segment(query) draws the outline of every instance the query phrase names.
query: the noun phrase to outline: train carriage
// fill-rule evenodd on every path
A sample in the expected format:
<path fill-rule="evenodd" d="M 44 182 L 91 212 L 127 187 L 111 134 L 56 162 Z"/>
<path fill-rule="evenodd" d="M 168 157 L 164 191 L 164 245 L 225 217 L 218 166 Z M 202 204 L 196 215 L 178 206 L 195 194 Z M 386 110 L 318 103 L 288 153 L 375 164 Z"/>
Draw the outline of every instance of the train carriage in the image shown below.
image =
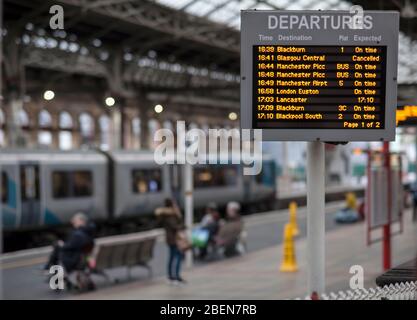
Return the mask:
<path fill-rule="evenodd" d="M 3 224 L 6 231 L 27 231 L 67 224 L 74 213 L 82 211 L 94 220 L 109 223 L 151 215 L 157 207 L 162 205 L 166 197 L 175 197 L 183 208 L 184 185 L 183 181 L 184 165 L 170 164 L 158 165 L 154 160 L 153 151 L 117 151 L 107 152 L 90 150 L 70 151 L 22 151 L 4 149 L 0 155 L 1 203 L 3 214 Z M 239 164 L 232 164 L 229 158 L 220 156 L 224 164 L 197 164 L 193 166 L 194 200 L 194 208 L 199 212 L 208 203 L 214 201 L 222 208 L 229 201 L 238 201 L 247 207 L 255 205 L 259 209 L 269 209 L 276 201 L 275 162 L 266 154 L 262 158 L 262 172 L 255 176 L 247 176 L 243 174 L 243 166 Z"/>
<path fill-rule="evenodd" d="M 102 200 L 106 198 L 106 158 L 99 153 L 87 151 L 73 152 L 27 151 L 3 151 L 0 156 L 3 220 L 5 231 L 16 229 L 23 230 L 67 223 L 75 212 L 82 211 L 95 220 L 105 219 L 107 215 L 106 203 Z"/>

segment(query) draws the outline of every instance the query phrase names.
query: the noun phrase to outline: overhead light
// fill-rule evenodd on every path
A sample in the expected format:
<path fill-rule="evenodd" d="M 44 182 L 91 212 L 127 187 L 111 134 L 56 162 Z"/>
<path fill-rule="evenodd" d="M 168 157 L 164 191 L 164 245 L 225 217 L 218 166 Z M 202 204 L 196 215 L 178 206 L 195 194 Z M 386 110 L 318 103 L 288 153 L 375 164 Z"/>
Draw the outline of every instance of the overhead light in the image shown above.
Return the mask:
<path fill-rule="evenodd" d="M 158 104 L 154 107 L 154 111 L 157 113 L 161 113 L 163 110 L 164 109 L 162 105 Z"/>
<path fill-rule="evenodd" d="M 361 148 L 356 148 L 353 150 L 353 154 L 356 155 L 361 155 L 363 152 Z"/>
<path fill-rule="evenodd" d="M 233 121 L 237 120 L 238 117 L 236 113 L 234 112 L 230 112 L 229 115 L 229 119 Z"/>
<path fill-rule="evenodd" d="M 115 103 L 115 99 L 112 97 L 107 97 L 105 100 L 106 105 L 110 107 L 114 105 Z"/>
<path fill-rule="evenodd" d="M 43 96 L 45 100 L 52 100 L 54 98 L 55 94 L 52 90 L 48 90 L 44 92 Z"/>

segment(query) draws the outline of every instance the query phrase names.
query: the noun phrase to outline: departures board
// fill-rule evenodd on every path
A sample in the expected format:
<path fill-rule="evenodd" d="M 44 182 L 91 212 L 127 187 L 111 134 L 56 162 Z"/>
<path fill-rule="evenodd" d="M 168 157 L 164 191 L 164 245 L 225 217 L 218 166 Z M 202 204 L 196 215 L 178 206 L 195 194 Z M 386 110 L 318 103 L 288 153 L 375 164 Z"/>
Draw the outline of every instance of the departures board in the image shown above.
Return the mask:
<path fill-rule="evenodd" d="M 283 11 L 244 11 L 242 15 L 242 36 L 241 127 L 249 129 L 263 129 L 263 140 L 328 141 L 362 141 L 393 140 L 395 136 L 395 117 L 397 86 L 398 14 L 391 12 L 365 12 L 361 29 L 352 28 L 349 19 L 352 15 L 347 12 Z"/>

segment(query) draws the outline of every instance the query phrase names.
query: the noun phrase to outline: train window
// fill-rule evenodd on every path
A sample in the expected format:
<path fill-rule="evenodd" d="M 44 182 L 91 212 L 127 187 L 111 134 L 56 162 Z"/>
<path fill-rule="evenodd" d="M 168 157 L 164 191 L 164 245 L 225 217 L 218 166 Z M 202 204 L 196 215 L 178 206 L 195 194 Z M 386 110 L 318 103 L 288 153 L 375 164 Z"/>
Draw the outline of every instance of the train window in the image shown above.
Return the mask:
<path fill-rule="evenodd" d="M 7 174 L 4 172 L 2 172 L 1 175 L 1 199 L 2 203 L 7 203 L 8 195 L 8 181 Z"/>
<path fill-rule="evenodd" d="M 201 188 L 215 186 L 214 171 L 211 167 L 206 167 L 204 168 L 195 168 L 194 173 L 194 186 L 197 188 Z"/>
<path fill-rule="evenodd" d="M 53 185 L 53 197 L 56 198 L 84 197 L 92 196 L 93 192 L 93 180 L 91 171 L 55 171 L 52 175 Z"/>
<path fill-rule="evenodd" d="M 132 171 L 132 191 L 135 193 L 145 193 L 158 192 L 162 190 L 161 169 L 140 170 L 136 169 Z"/>
<path fill-rule="evenodd" d="M 53 172 L 52 177 L 53 183 L 52 181 L 53 191 L 53 197 L 56 198 L 63 198 L 70 197 L 69 173 L 70 172 L 59 172 L 55 171 L 57 172 Z"/>
<path fill-rule="evenodd" d="M 238 169 L 237 166 L 224 165 L 222 166 L 210 166 L 198 168 L 194 169 L 194 184 L 196 188 L 212 187 L 225 186 L 233 186 L 237 184 Z"/>
<path fill-rule="evenodd" d="M 73 193 L 75 197 L 80 197 L 91 196 L 92 194 L 92 184 L 93 180 L 92 177 L 92 173 L 89 171 L 78 171 L 73 173 Z"/>
<path fill-rule="evenodd" d="M 226 166 L 222 168 L 221 176 L 223 179 L 223 185 L 229 186 L 233 186 L 237 184 L 237 179 L 238 171 L 236 166 Z"/>

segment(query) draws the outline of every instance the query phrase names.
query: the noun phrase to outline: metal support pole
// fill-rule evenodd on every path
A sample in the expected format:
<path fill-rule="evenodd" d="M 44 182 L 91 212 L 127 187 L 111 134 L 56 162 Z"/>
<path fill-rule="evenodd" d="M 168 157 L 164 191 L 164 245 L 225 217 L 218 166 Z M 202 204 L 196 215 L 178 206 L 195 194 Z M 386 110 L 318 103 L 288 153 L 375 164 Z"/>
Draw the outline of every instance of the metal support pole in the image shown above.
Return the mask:
<path fill-rule="evenodd" d="M 126 124 L 125 105 L 125 99 L 120 99 L 120 108 L 119 106 L 120 112 L 120 149 L 126 149 L 126 139 L 125 141 L 126 130 L 125 126 Z"/>
<path fill-rule="evenodd" d="M 1 261 L 3 250 L 3 216 L 2 205 L 2 201 L 0 201 L 0 300 L 3 300 L 3 274 L 2 259 Z M 1 180 L 4 177 L 0 176 L 0 194 L 2 194 L 2 189 L 1 189 L 3 184 Z M 1 5 L 2 0 L 0 0 L 0 15 L 1 13 Z M 0 167 L 0 173 L 1 171 L 1 165 Z M 0 90 L 1 88 L 1 83 L 0 84 Z M 1 81 L 1 77 L 0 80 Z"/>
<path fill-rule="evenodd" d="M 151 147 L 150 143 L 149 142 L 150 138 L 149 137 L 149 120 L 148 109 L 150 109 L 150 103 L 145 99 L 143 95 L 141 95 L 140 98 L 141 102 L 140 109 L 140 149 L 150 149 Z"/>
<path fill-rule="evenodd" d="M 391 268 L 391 232 L 390 228 L 391 220 L 391 210 L 392 206 L 391 201 L 392 197 L 391 196 L 392 189 L 391 182 L 391 174 L 390 153 L 390 149 L 389 142 L 384 142 L 383 146 L 384 160 L 384 165 L 387 171 L 387 189 L 388 187 L 387 194 L 389 195 L 387 198 L 388 221 L 386 225 L 383 226 L 383 270 L 387 270 Z"/>
<path fill-rule="evenodd" d="M 2 82 L 3 76 L 2 72 L 3 60 L 3 45 L 2 47 L 3 39 L 4 38 L 1 34 L 0 45 L 0 107 L 2 107 L 3 101 L 3 96 L 2 98 L 3 91 Z M 2 201 L 0 201 L 0 257 L 2 256 L 3 250 L 3 220 Z M 3 298 L 3 270 L 1 260 L 0 261 L 0 300 L 4 299 Z M 3 30 L 3 2 L 4 1 L 0 0 L 0 31 L 2 34 Z M 2 184 L 0 180 L 0 194 L 2 194 L 2 192 L 1 188 L 3 184 Z M 0 177 L 1 180 L 4 177 Z M 1 169 L 0 172 L 1 174 Z"/>
<path fill-rule="evenodd" d="M 414 144 L 415 142 L 415 156 L 414 165 L 415 167 L 414 170 L 417 177 L 417 136 L 416 134 Z M 413 198 L 413 207 L 412 220 L 413 222 L 417 221 L 417 216 L 416 205 Z M 417 186 L 417 180 L 414 180 L 412 185 L 411 186 L 411 191 L 415 192 L 416 191 L 415 189 Z"/>
<path fill-rule="evenodd" d="M 291 188 L 291 179 L 289 170 L 288 151 L 288 142 L 283 140 L 282 145 L 282 160 L 283 158 L 282 165 L 282 187 L 284 187 L 280 190 L 284 190 L 284 191 L 289 193 L 292 191 Z"/>
<path fill-rule="evenodd" d="M 324 144 L 320 142 L 308 142 L 307 151 L 307 232 L 308 254 L 308 295 L 325 293 L 325 157 Z"/>
<path fill-rule="evenodd" d="M 184 166 L 185 171 L 184 176 L 185 182 L 184 187 L 185 185 L 185 206 L 184 204 L 185 212 L 185 225 L 187 229 L 187 235 L 188 239 L 191 239 L 191 236 L 193 224 L 193 169 L 191 164 L 187 161 Z M 193 254 L 191 249 L 186 252 L 185 260 L 187 268 L 192 267 L 193 263 Z"/>

